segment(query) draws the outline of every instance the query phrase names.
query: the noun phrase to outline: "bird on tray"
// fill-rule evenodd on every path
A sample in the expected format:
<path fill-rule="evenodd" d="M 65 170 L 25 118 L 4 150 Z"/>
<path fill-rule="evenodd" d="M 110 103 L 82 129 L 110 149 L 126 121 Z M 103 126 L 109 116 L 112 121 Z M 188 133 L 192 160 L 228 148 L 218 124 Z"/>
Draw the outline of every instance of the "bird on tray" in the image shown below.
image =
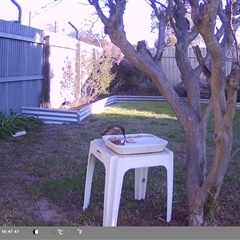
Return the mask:
<path fill-rule="evenodd" d="M 125 135 L 125 130 L 123 126 L 116 124 L 111 124 L 113 125 L 109 125 L 101 134 L 101 136 L 108 135 L 117 135 L 121 134 L 125 137 L 123 138 L 127 137 Z"/>
<path fill-rule="evenodd" d="M 122 134 L 124 137 L 124 141 L 122 144 L 121 140 L 117 140 L 111 141 L 114 143 L 118 145 L 124 145 L 124 144 L 126 140 L 125 131 L 124 127 L 118 124 L 111 124 L 113 125 L 109 125 L 101 134 L 101 136 L 108 135 L 117 135 Z"/>

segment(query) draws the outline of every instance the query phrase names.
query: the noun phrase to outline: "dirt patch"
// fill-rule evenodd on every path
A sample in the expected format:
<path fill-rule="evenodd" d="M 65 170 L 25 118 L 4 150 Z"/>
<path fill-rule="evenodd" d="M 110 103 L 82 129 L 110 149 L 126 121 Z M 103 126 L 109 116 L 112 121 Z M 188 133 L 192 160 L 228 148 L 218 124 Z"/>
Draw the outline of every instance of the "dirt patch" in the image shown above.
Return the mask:
<path fill-rule="evenodd" d="M 64 214 L 60 214 L 56 211 L 51 203 L 45 198 L 43 198 L 36 201 L 36 203 L 37 212 L 34 214 L 42 221 L 47 222 L 60 223 L 64 221 Z"/>

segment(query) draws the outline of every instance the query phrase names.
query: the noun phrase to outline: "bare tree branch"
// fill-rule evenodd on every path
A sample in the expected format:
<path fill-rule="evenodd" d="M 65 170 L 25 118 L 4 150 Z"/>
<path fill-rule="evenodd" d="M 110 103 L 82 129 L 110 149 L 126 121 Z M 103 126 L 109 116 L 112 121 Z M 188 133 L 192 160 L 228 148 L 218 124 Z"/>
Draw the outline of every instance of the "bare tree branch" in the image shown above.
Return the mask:
<path fill-rule="evenodd" d="M 236 63 L 233 63 L 231 71 L 229 75 L 227 77 L 226 75 L 227 88 L 228 86 L 227 95 L 227 107 L 226 112 L 224 116 L 224 122 L 225 126 L 229 126 L 232 124 L 233 118 L 235 114 L 236 103 L 237 97 L 237 91 L 240 87 L 240 72 L 239 63 L 235 62 Z"/>
<path fill-rule="evenodd" d="M 213 109 L 213 104 L 212 97 L 210 97 L 210 99 L 209 104 L 208 104 L 203 116 L 202 117 L 201 122 L 205 125 L 202 127 L 206 129 L 207 121 L 209 117 L 209 116 L 211 113 Z"/>
<path fill-rule="evenodd" d="M 108 18 L 105 16 L 99 4 L 98 0 L 88 0 L 89 3 L 94 6 L 96 10 L 98 15 L 103 23 L 103 24 L 107 25 L 109 22 Z"/>
<path fill-rule="evenodd" d="M 203 73 L 205 74 L 206 78 L 209 78 L 211 75 L 211 71 L 210 71 L 205 63 L 205 61 L 203 57 L 202 56 L 201 51 L 199 47 L 200 46 L 194 46 L 193 48 L 198 61 Z"/>
<path fill-rule="evenodd" d="M 158 20 L 158 35 L 157 50 L 155 56 L 152 58 L 156 61 L 161 61 L 161 58 L 166 44 L 165 41 L 165 35 L 167 24 L 170 18 L 171 11 L 172 5 L 172 0 L 169 1 L 168 6 L 166 6 L 154 0 L 149 0 L 149 4 L 152 8 Z M 158 3 L 159 5 L 159 7 L 155 4 Z"/>

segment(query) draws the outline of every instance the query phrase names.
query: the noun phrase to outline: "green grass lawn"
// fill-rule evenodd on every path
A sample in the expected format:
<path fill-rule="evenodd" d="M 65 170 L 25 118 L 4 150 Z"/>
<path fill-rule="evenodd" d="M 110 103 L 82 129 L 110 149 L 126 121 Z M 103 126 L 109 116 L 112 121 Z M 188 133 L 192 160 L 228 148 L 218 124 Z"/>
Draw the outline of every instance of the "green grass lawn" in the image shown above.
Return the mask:
<path fill-rule="evenodd" d="M 166 146 L 174 152 L 174 197 L 172 219 L 171 223 L 166 223 L 166 172 L 164 168 L 150 168 L 149 172 L 146 199 L 140 201 L 134 200 L 134 170 L 128 171 L 125 176 L 121 198 L 118 226 L 186 226 L 187 208 L 185 185 L 185 135 L 183 130 L 173 113 L 166 103 L 146 102 L 144 103 L 128 103 L 116 104 L 106 108 L 103 112 L 88 117 L 79 124 L 45 125 L 23 136 L 6 140 L 0 140 L 0 180 L 1 184 L 0 201 L 0 225 L 11 226 L 48 226 L 52 225 L 71 226 L 102 226 L 104 180 L 105 172 L 102 164 L 97 161 L 94 177 L 90 205 L 86 211 L 82 211 L 87 162 L 90 140 L 100 138 L 100 132 L 108 125 L 114 123 L 122 124 L 125 128 L 127 133 L 150 133 L 165 139 L 170 143 Z M 217 212 L 213 223 L 223 226 L 240 226 L 240 208 L 239 204 L 240 194 L 240 151 L 234 155 L 230 162 L 221 191 Z M 234 136 L 232 152 L 240 147 L 240 111 L 237 110 L 234 122 Z M 207 139 L 208 144 L 207 151 L 209 162 L 214 152 L 213 132 L 214 128 L 212 115 L 208 124 L 209 131 Z"/>

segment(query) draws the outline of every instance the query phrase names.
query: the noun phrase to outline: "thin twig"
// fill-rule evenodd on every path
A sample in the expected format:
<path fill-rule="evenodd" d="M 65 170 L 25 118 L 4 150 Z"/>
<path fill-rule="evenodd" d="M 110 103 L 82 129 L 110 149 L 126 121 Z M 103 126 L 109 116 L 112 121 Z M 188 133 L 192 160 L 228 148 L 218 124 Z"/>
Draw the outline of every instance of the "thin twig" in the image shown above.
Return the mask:
<path fill-rule="evenodd" d="M 239 147 L 232 155 L 229 159 L 229 162 L 233 157 L 240 149 Z"/>

